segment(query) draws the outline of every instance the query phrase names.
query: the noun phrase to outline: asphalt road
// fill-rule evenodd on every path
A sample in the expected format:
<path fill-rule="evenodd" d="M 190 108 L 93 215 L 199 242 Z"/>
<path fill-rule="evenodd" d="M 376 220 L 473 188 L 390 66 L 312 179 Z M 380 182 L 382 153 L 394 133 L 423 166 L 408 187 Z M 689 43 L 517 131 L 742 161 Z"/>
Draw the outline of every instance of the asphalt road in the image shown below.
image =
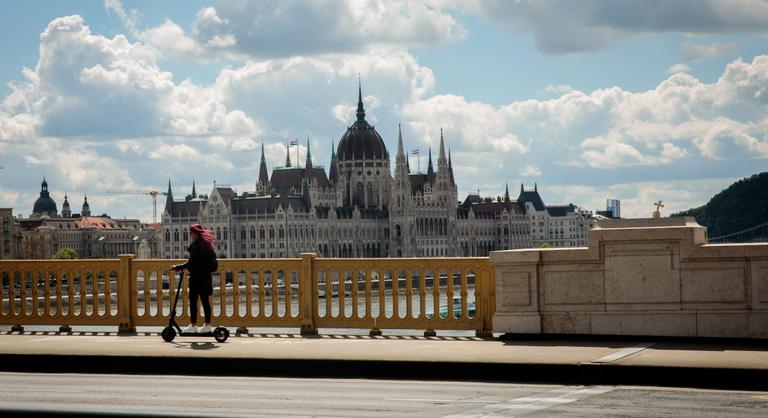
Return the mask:
<path fill-rule="evenodd" d="M 71 413 L 86 412 L 128 413 L 136 415 L 289 416 L 441 417 L 518 416 L 627 416 L 768 417 L 768 392 L 750 392 L 640 387 L 528 385 L 467 382 L 252 378 L 213 377 L 0 373 L 0 415 L 7 416 L 7 410 L 53 410 Z"/>

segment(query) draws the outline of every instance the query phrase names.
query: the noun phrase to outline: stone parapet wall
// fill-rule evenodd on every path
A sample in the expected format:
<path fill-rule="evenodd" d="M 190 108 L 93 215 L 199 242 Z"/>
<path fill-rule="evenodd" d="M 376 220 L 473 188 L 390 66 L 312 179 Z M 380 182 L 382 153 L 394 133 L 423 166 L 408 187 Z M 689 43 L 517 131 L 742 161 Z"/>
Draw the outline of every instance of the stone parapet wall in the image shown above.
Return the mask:
<path fill-rule="evenodd" d="M 588 247 L 565 249 L 531 249 L 491 252 L 490 259 L 496 270 L 496 310 L 493 322 L 495 332 L 622 335 L 641 335 L 768 338 L 768 244 L 706 244 L 706 228 L 697 224 L 693 218 L 603 220 L 587 234 Z"/>

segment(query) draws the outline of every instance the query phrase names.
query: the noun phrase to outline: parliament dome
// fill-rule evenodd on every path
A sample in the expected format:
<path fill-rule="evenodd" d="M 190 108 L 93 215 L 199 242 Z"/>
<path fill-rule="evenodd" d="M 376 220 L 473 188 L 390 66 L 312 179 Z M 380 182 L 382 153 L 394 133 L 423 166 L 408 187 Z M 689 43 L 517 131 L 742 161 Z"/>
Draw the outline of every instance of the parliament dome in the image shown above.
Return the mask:
<path fill-rule="evenodd" d="M 362 101 L 361 89 L 359 87 L 359 95 L 358 106 L 356 114 L 357 118 L 356 122 L 351 126 L 347 130 L 341 138 L 337 148 L 337 161 L 363 160 L 387 159 L 389 156 L 383 140 L 374 127 L 367 123 Z"/>

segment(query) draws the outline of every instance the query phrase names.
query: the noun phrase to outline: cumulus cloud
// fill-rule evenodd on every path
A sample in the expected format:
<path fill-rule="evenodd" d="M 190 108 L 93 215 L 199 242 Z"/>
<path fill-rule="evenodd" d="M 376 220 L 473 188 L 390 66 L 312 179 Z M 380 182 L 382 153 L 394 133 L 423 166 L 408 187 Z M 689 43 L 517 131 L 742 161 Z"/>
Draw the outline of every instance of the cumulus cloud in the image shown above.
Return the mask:
<path fill-rule="evenodd" d="M 532 33 L 539 51 L 551 54 L 561 54 L 594 51 L 603 48 L 613 41 L 639 35 L 674 32 L 698 34 L 764 32 L 768 26 L 768 3 L 760 0 L 680 0 L 676 1 L 654 0 L 639 2 L 631 0 L 591 0 L 575 2 L 567 0 L 482 0 L 480 4 L 480 13 L 505 25 L 509 30 L 520 33 Z"/>
<path fill-rule="evenodd" d="M 735 54 L 739 50 L 739 46 L 737 44 L 729 43 L 714 43 L 707 45 L 702 45 L 689 42 L 683 44 L 682 56 L 687 60 L 696 61 L 713 58 L 718 58 Z"/>
<path fill-rule="evenodd" d="M 686 73 L 690 71 L 690 67 L 687 64 L 683 63 L 679 63 L 671 66 L 666 71 L 667 75 L 670 75 L 678 73 Z"/>
<path fill-rule="evenodd" d="M 542 173 L 538 166 L 530 164 L 521 168 L 518 172 L 520 176 L 525 177 L 535 177 L 540 176 L 543 174 Z"/>
<path fill-rule="evenodd" d="M 405 47 L 437 45 L 463 38 L 467 30 L 447 11 L 449 5 L 428 1 L 394 1 L 324 0 L 311 2 L 296 0 L 276 2 L 245 2 L 234 0 L 224 0 L 215 5 L 199 9 L 189 35 L 171 21 L 143 32 L 142 38 L 153 45 L 178 56 L 186 54 L 200 58 L 219 53 L 228 56 L 250 57 L 257 59 L 320 55 L 332 53 L 359 53 L 378 47 Z"/>

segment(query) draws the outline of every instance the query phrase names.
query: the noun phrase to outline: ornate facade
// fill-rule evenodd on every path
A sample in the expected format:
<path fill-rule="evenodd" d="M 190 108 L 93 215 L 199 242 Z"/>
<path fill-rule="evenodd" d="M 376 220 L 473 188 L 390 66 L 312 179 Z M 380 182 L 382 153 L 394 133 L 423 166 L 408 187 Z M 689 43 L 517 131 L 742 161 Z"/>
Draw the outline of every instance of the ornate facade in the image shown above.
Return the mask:
<path fill-rule="evenodd" d="M 20 236 L 19 247 L 17 257 L 28 259 L 51 259 L 60 248 L 72 248 L 76 251 L 78 258 L 115 258 L 120 254 L 136 253 L 143 242 L 145 246 L 144 256 L 147 248 L 152 256 L 160 257 L 157 233 L 159 225 L 142 224 L 138 219 L 113 219 L 105 214 L 100 216 L 91 216 L 90 206 L 85 195 L 80 214 L 72 213 L 66 194 L 60 216 L 57 212 L 56 202 L 49 195 L 47 182 L 42 180 L 40 196 L 34 205 L 32 215 L 28 218 L 16 219 L 15 223 Z"/>
<path fill-rule="evenodd" d="M 441 133 L 436 170 L 433 164 L 430 149 L 427 173 L 411 172 L 404 149 L 402 133 L 398 132 L 397 150 L 394 163 L 394 176 L 390 171 L 390 155 L 379 133 L 366 121 L 361 92 L 359 92 L 356 120 L 347 130 L 332 153 L 329 171 L 314 165 L 309 146 L 304 166 L 293 165 L 287 152 L 285 166 L 268 171 L 263 146 L 258 177 L 254 191 L 238 194 L 229 186 L 215 186 L 209 195 L 198 195 L 193 184 L 193 192 L 182 200 L 175 200 L 169 180 L 166 204 L 162 215 L 161 250 L 163 258 L 186 258 L 189 224 L 200 223 L 215 232 L 218 257 L 223 258 L 251 258 L 296 257 L 302 252 L 315 252 L 324 257 L 398 257 L 485 256 L 493 250 L 538 246 L 544 243 L 553 246 L 584 246 L 590 214 L 572 205 L 547 208 L 536 191 L 522 191 L 516 202 L 509 198 L 509 192 L 495 200 L 472 195 L 459 202 L 451 158 Z"/>

